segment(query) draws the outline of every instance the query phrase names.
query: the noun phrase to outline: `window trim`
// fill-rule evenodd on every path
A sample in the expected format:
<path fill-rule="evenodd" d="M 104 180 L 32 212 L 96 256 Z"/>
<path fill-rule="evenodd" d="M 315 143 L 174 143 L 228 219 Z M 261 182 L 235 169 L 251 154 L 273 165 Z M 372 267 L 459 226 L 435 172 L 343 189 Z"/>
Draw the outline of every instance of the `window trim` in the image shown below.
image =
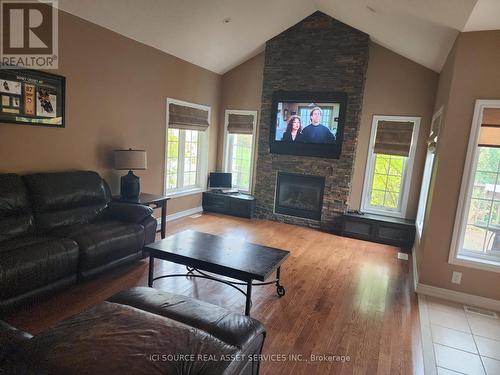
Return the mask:
<path fill-rule="evenodd" d="M 401 116 L 374 115 L 372 121 L 365 172 L 361 206 L 363 211 L 369 213 L 394 217 L 401 218 L 405 218 L 408 204 L 409 192 L 410 185 L 419 133 L 421 117 Z M 410 121 L 414 123 L 412 138 L 409 155 L 406 161 L 402 178 L 403 178 L 401 204 L 399 209 L 381 209 L 375 208 L 369 205 L 370 195 L 370 189 L 372 185 L 374 172 L 375 153 L 373 152 L 375 144 L 375 139 L 378 121 L 391 121 L 407 122 Z"/>
<path fill-rule="evenodd" d="M 229 135 L 228 130 L 228 119 L 230 114 L 243 115 L 252 115 L 253 117 L 252 147 L 251 152 L 250 168 L 249 185 L 249 190 L 241 190 L 242 192 L 249 193 L 253 190 L 253 186 L 255 155 L 256 139 L 257 125 L 257 121 L 258 111 L 250 110 L 238 110 L 226 109 L 224 119 L 224 129 L 223 152 L 223 169 L 225 172 L 229 172 L 229 154 L 228 139 Z"/>
<path fill-rule="evenodd" d="M 430 190 L 430 186 L 432 178 L 432 172 L 434 164 L 435 158 L 435 154 L 429 151 L 427 151 L 425 159 L 420 191 L 417 211 L 415 220 L 415 224 L 416 230 L 420 238 L 421 238 L 423 230 L 425 223 L 425 212 L 427 208 L 427 204 Z M 424 188 L 425 190 L 425 200 L 424 197 Z"/>
<path fill-rule="evenodd" d="M 163 168 L 163 194 L 169 197 L 177 197 L 200 193 L 206 190 L 206 184 L 208 173 L 209 143 L 210 137 L 211 111 L 211 107 L 204 105 L 180 100 L 172 98 L 166 98 L 166 117 L 165 136 Z M 200 145 L 198 169 L 197 173 L 199 177 L 197 185 L 188 187 L 178 188 L 174 190 L 167 190 L 167 184 L 166 179 L 167 173 L 166 169 L 167 165 L 168 151 L 169 110 L 169 104 L 174 104 L 187 106 L 208 111 L 208 121 L 209 125 L 207 129 L 199 135 L 199 139 Z"/>
<path fill-rule="evenodd" d="M 461 255 L 460 252 L 462 245 L 462 237 L 471 203 L 470 194 L 474 181 L 475 171 L 477 167 L 478 158 L 479 154 L 477 145 L 479 137 L 484 108 L 500 108 L 500 100 L 476 100 L 473 118 L 470 131 L 469 140 L 462 178 L 452 238 L 448 262 L 450 264 L 491 271 L 500 273 L 500 259 L 496 261 L 479 257 L 466 255 Z"/>
<path fill-rule="evenodd" d="M 427 144 L 427 149 L 420 191 L 418 203 L 418 207 L 415 220 L 416 232 L 417 236 L 421 239 L 423 230 L 425 223 L 425 218 L 430 190 L 430 186 L 432 181 L 432 175 L 434 167 L 435 157 L 437 150 L 430 152 Z M 444 106 L 441 106 L 434 114 L 431 120 L 431 128 L 429 134 L 431 134 L 433 130 L 433 126 L 435 121 L 439 120 L 439 128 L 441 127 L 443 119 Z M 427 187 L 424 186 L 425 181 L 428 176 Z M 426 189 L 425 200 L 423 196 L 424 188 Z M 429 158 L 432 154 L 432 160 L 429 164 Z"/>

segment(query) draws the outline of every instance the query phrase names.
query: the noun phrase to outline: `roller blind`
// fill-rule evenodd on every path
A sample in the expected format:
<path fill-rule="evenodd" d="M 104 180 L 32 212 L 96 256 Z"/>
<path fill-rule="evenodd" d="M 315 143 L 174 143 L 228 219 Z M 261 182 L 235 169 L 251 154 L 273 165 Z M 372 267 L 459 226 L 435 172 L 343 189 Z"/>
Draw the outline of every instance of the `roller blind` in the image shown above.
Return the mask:
<path fill-rule="evenodd" d="M 191 130 L 204 131 L 208 128 L 209 124 L 208 117 L 209 112 L 207 110 L 171 103 L 169 105 L 169 128 L 184 129 Z"/>
<path fill-rule="evenodd" d="M 413 132 L 413 122 L 385 121 L 379 121 L 377 124 L 377 129 L 374 149 L 374 153 L 381 154 L 395 155 L 408 157 L 409 156 Z"/>
<path fill-rule="evenodd" d="M 254 115 L 232 114 L 228 114 L 228 125 L 227 127 L 228 133 L 237 134 L 253 134 L 254 119 Z"/>
<path fill-rule="evenodd" d="M 480 135 L 478 145 L 482 147 L 500 147 L 500 125 L 488 124 L 481 124 Z"/>

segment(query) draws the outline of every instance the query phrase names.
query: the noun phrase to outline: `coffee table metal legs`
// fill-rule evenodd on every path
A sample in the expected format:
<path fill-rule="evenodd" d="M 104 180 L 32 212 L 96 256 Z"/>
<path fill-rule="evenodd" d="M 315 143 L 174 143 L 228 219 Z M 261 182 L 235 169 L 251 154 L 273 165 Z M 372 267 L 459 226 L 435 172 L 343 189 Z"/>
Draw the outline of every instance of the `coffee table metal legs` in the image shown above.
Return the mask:
<path fill-rule="evenodd" d="M 276 285 L 278 297 L 281 297 L 285 295 L 285 288 L 280 283 L 280 267 L 277 268 L 276 273 L 276 277 L 274 280 L 267 282 L 262 282 L 254 283 L 252 279 L 245 282 L 239 282 L 220 279 L 207 274 L 193 267 L 186 266 L 187 274 L 172 274 L 164 275 L 154 278 L 154 256 L 149 256 L 149 265 L 148 286 L 152 288 L 154 280 L 165 278 L 185 276 L 183 277 L 192 277 L 203 278 L 224 283 L 236 289 L 246 296 L 245 308 L 245 315 L 250 316 L 250 312 L 252 304 L 252 286 L 259 286 L 272 284 Z M 246 294 L 244 289 L 239 288 L 238 285 L 246 285 Z M 199 273 L 199 275 L 193 273 L 195 272 Z"/>
<path fill-rule="evenodd" d="M 281 297 L 285 295 L 285 289 L 280 283 L 280 268 L 282 267 L 278 267 L 276 273 L 276 280 L 275 284 L 277 289 L 277 293 L 279 297 Z"/>
<path fill-rule="evenodd" d="M 252 287 L 252 280 L 249 280 L 247 283 L 246 301 L 245 310 L 245 314 L 246 316 L 250 316 L 250 311 L 252 303 L 251 297 Z"/>
<path fill-rule="evenodd" d="M 154 267 L 154 259 L 156 259 L 152 256 L 150 256 L 149 259 L 149 269 L 148 282 L 148 286 L 151 287 L 153 286 Z"/>

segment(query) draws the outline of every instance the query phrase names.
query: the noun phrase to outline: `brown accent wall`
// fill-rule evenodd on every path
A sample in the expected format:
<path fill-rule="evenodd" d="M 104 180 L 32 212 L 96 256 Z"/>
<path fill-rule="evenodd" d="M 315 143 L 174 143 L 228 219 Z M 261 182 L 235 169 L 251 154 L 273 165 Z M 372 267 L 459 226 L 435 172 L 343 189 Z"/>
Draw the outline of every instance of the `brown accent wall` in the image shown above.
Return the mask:
<path fill-rule="evenodd" d="M 456 44 L 455 44 L 449 54 L 439 76 L 439 80 L 436 95 L 436 100 L 434 108 L 434 114 L 442 108 L 441 121 L 441 128 L 442 130 L 446 115 L 448 105 L 447 105 L 450 92 L 455 58 Z M 434 188 L 436 180 L 436 174 L 439 169 L 439 160 L 435 156 L 433 167 L 427 201 L 426 211 L 424 214 L 424 227 L 429 223 L 429 212 L 432 205 L 432 201 L 434 197 Z M 415 252 L 414 254 L 417 266 L 417 271 L 421 269 L 422 257 L 422 252 L 424 247 L 425 231 L 421 234 L 417 231 L 415 238 L 414 248 Z"/>
<path fill-rule="evenodd" d="M 442 73 L 437 98 L 436 109 L 445 104 L 445 114 L 438 145 L 433 173 L 434 182 L 431 186 L 430 196 L 421 245 L 418 249 L 419 266 L 418 270 L 421 283 L 489 298 L 500 299 L 500 274 L 493 272 L 452 265 L 448 261 L 465 159 L 475 103 L 475 99 L 500 99 L 500 76 L 499 72 L 500 60 L 500 31 L 477 32 L 461 33 L 458 38 Z M 451 284 L 452 271 L 463 272 L 461 285 Z"/>
<path fill-rule="evenodd" d="M 417 116 L 421 118 L 420 129 L 406 215 L 409 219 L 414 219 L 417 211 L 421 182 L 426 153 L 426 146 L 425 141 L 429 133 L 439 75 L 433 71 L 372 42 L 370 46 L 370 52 L 358 140 L 350 198 L 350 206 L 357 209 L 361 208 L 362 194 L 373 115 Z"/>
<path fill-rule="evenodd" d="M 59 25 L 60 70 L 52 72 L 66 76 L 67 81 L 66 102 L 66 129 L 55 129 L 7 124 L 0 124 L 0 171 L 23 173 L 37 171 L 53 171 L 75 169 L 97 170 L 108 181 L 114 191 L 118 190 L 120 173 L 112 169 L 112 150 L 131 147 L 148 150 L 148 170 L 135 172 L 141 177 L 142 191 L 154 193 L 163 193 L 166 99 L 168 97 L 211 106 L 212 110 L 210 133 L 210 143 L 209 170 L 215 169 L 220 101 L 221 76 L 64 12 L 60 12 Z M 202 205 L 199 194 L 172 200 L 169 206 L 169 214 Z"/>
<path fill-rule="evenodd" d="M 222 77 L 222 89 L 220 113 L 220 130 L 219 134 L 217 167 L 219 171 L 223 171 L 224 134 L 223 129 L 226 110 L 245 110 L 258 111 L 257 125 L 259 122 L 263 80 L 264 60 L 264 51 L 226 73 Z M 256 160 L 258 153 L 257 146 L 254 152 L 254 160 Z M 255 161 L 253 175 L 255 176 L 256 161 Z M 258 140 L 258 125 L 256 136 Z M 255 177 L 253 183 L 255 186 Z"/>

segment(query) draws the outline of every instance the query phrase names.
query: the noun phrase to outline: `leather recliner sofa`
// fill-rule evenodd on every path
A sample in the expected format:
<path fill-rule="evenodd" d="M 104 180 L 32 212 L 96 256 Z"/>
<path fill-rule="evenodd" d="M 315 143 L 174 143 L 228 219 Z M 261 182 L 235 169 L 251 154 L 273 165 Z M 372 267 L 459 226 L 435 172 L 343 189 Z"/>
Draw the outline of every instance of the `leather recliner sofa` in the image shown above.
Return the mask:
<path fill-rule="evenodd" d="M 97 173 L 89 171 L 74 171 L 76 172 L 38 173 L 21 176 L 16 174 L 0 174 L 0 312 L 5 312 L 85 278 L 91 277 L 119 265 L 141 258 L 144 245 L 154 241 L 157 224 L 149 207 L 131 204 L 111 202 L 110 190 L 107 184 Z"/>
<path fill-rule="evenodd" d="M 35 336 L 29 334 L 0 321 L 0 373 L 17 374 L 157 374 L 258 375 L 262 349 L 266 335 L 264 327 L 255 319 L 192 298 L 145 287 L 137 287 L 122 292 L 95 306 L 65 320 Z"/>

